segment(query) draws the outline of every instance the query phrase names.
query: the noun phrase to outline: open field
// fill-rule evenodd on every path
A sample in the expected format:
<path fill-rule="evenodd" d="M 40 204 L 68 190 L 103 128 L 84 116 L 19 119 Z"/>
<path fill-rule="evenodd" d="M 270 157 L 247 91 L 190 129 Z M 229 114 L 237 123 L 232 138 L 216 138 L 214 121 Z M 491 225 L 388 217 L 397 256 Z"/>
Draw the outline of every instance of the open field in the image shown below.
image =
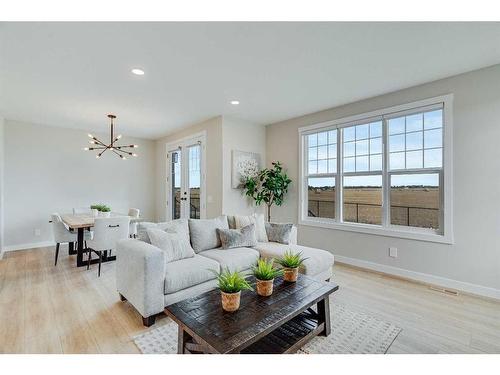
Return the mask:
<path fill-rule="evenodd" d="M 391 223 L 397 225 L 414 226 L 428 228 L 438 228 L 439 220 L 439 189 L 435 187 L 416 187 L 402 188 L 391 188 Z M 357 222 L 373 224 L 381 224 L 382 188 L 368 187 L 366 188 L 344 188 L 344 221 Z M 334 218 L 335 214 L 335 188 L 314 188 L 310 187 L 308 192 L 309 202 L 309 216 L 317 217 Z"/>

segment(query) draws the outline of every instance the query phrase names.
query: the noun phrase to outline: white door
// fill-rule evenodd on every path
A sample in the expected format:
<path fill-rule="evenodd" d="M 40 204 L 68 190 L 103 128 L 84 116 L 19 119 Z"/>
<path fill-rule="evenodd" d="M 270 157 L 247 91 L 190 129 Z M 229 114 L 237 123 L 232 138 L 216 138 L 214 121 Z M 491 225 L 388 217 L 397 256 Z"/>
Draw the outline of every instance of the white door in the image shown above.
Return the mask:
<path fill-rule="evenodd" d="M 167 145 L 167 220 L 183 218 L 204 218 L 206 209 L 205 198 L 205 136 L 198 136 L 198 137 L 187 139 Z"/>

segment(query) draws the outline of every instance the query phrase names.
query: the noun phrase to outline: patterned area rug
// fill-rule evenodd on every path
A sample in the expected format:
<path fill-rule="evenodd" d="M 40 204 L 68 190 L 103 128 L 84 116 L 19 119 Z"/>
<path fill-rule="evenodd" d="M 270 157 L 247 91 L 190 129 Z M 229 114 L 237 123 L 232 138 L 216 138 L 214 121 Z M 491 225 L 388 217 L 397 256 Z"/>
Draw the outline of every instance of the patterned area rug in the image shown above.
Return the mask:
<path fill-rule="evenodd" d="M 331 317 L 332 333 L 327 337 L 317 336 L 297 352 L 303 354 L 385 354 L 400 332 L 400 328 L 391 323 L 380 320 L 363 312 L 356 311 L 351 307 L 334 303 L 331 306 Z M 170 319 L 166 324 L 134 337 L 134 342 L 143 354 L 177 354 L 177 324 Z"/>

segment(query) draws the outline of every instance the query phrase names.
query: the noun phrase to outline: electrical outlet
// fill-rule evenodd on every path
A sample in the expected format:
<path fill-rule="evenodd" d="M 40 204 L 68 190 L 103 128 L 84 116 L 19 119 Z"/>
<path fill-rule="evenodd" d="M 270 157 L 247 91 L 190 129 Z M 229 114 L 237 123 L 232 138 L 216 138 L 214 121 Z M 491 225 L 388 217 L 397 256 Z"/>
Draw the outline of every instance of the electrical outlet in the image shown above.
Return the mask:
<path fill-rule="evenodd" d="M 41 230 L 38 228 L 37 227 L 34 231 L 34 235 L 36 236 L 40 236 L 41 234 Z"/>
<path fill-rule="evenodd" d="M 395 258 L 397 258 L 398 254 L 398 249 L 395 247 L 390 247 L 389 250 L 389 256 Z"/>

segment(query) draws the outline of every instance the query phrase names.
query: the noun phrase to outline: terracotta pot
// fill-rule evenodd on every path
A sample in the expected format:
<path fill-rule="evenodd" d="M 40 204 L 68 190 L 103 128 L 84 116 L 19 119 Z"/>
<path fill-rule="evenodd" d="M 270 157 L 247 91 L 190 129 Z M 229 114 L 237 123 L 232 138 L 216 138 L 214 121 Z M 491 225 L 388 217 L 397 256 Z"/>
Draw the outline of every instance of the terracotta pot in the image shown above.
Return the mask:
<path fill-rule="evenodd" d="M 229 312 L 233 312 L 239 309 L 240 303 L 241 291 L 236 293 L 226 293 L 222 291 L 221 292 L 221 296 L 222 306 L 224 310 Z"/>
<path fill-rule="evenodd" d="M 285 275 L 283 277 L 285 281 L 290 282 L 295 282 L 297 281 L 298 273 L 298 267 L 294 268 L 283 268 L 284 274 Z"/>
<path fill-rule="evenodd" d="M 261 296 L 270 296 L 273 292 L 273 285 L 274 279 L 270 280 L 261 280 L 257 279 L 256 282 L 256 286 L 257 294 Z"/>

